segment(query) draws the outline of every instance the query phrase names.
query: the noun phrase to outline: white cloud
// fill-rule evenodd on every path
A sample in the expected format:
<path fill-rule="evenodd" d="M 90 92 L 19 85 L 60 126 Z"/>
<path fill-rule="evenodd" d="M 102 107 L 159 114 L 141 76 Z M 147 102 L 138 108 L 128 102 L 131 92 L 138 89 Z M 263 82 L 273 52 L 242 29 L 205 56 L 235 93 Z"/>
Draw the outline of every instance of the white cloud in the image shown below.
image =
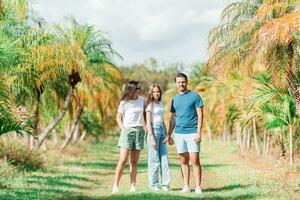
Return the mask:
<path fill-rule="evenodd" d="M 171 62 L 182 61 L 187 62 L 204 61 L 207 50 L 207 37 L 209 29 L 213 27 L 218 21 L 219 16 L 224 6 L 224 0 L 212 0 L 208 1 L 194 0 L 185 1 L 179 0 L 87 0 L 83 1 L 79 0 L 35 0 L 35 8 L 43 18 L 51 22 L 59 22 L 67 15 L 73 15 L 79 22 L 93 24 L 99 29 L 109 33 L 114 47 L 125 59 L 125 64 L 130 64 L 136 62 L 141 62 L 150 56 L 157 58 L 160 61 Z"/>
<path fill-rule="evenodd" d="M 188 23 L 216 23 L 219 21 L 219 17 L 222 11 L 222 9 L 211 9 L 200 12 L 196 10 L 188 10 L 183 17 L 184 21 Z"/>

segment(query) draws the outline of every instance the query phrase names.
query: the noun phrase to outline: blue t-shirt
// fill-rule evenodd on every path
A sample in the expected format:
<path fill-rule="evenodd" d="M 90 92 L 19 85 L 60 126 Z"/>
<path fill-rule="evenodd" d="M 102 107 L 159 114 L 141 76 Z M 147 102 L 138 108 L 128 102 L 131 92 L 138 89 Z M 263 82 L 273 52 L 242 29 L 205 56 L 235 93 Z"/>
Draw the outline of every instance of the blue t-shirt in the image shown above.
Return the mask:
<path fill-rule="evenodd" d="M 202 99 L 199 94 L 196 93 L 190 90 L 183 94 L 177 94 L 172 100 L 171 106 L 171 110 L 170 111 L 175 114 L 175 133 L 178 134 L 188 134 L 195 133 L 197 132 L 198 118 L 196 108 L 204 107 L 203 106 L 203 104 Z"/>

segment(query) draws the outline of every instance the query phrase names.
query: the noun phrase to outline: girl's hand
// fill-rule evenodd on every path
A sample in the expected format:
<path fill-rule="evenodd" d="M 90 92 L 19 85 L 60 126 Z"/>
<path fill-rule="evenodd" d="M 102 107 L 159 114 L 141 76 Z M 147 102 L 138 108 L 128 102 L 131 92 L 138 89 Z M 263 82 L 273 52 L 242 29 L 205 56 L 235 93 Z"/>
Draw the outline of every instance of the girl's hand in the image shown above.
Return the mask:
<path fill-rule="evenodd" d="M 167 144 L 169 139 L 168 136 L 166 136 L 163 141 L 164 144 Z"/>
<path fill-rule="evenodd" d="M 151 137 L 151 147 L 155 149 L 157 148 L 157 146 L 154 135 L 153 134 L 149 137 Z"/>
<path fill-rule="evenodd" d="M 169 135 L 165 137 L 167 138 L 164 139 L 164 143 L 168 143 L 169 145 L 173 145 L 174 143 L 173 138 Z"/>

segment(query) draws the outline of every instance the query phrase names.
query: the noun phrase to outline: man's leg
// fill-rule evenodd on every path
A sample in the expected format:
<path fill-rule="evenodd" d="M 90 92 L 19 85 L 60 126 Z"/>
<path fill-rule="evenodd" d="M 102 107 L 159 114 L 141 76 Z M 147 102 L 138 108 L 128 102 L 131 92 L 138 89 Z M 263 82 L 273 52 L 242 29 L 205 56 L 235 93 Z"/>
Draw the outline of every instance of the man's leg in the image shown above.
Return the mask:
<path fill-rule="evenodd" d="M 193 167 L 193 171 L 195 179 L 196 188 L 200 188 L 201 184 L 202 172 L 202 168 L 200 164 L 200 161 L 199 152 L 190 152 L 189 154 Z"/>
<path fill-rule="evenodd" d="M 181 164 L 181 168 L 183 176 L 184 186 L 188 186 L 189 188 L 189 178 L 190 174 L 189 163 L 189 153 L 187 152 L 183 153 L 178 154 L 180 155 Z"/>

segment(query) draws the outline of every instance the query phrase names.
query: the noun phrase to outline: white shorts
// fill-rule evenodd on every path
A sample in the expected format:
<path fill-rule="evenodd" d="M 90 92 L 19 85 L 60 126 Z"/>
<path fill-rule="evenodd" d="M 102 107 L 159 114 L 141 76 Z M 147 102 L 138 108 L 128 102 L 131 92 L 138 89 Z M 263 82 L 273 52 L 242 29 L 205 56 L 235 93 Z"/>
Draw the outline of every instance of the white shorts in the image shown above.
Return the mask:
<path fill-rule="evenodd" d="M 197 144 L 194 140 L 196 133 L 188 134 L 182 134 L 176 133 L 174 134 L 175 144 L 176 148 L 178 153 L 193 152 L 200 152 L 200 144 Z"/>

